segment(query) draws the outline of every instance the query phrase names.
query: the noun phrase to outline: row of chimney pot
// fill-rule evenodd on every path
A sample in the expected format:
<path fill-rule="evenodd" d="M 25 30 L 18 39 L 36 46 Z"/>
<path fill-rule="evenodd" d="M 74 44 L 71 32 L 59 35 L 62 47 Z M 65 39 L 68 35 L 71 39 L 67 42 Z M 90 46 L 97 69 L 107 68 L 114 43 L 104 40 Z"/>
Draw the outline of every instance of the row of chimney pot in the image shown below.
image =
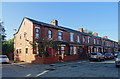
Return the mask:
<path fill-rule="evenodd" d="M 53 19 L 51 22 L 51 25 L 56 26 L 58 26 L 58 21 Z M 80 28 L 76 31 L 83 32 L 83 28 Z M 98 36 L 98 33 L 95 33 L 92 35 L 97 36 Z M 103 38 L 108 39 L 108 37 L 107 36 L 103 36 Z"/>

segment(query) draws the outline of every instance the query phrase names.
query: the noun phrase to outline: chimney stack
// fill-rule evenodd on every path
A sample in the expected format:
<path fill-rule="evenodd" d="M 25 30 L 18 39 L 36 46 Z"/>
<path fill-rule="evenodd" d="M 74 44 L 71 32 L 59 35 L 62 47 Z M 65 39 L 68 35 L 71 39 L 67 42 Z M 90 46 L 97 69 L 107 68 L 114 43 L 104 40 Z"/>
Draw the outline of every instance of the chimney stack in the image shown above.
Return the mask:
<path fill-rule="evenodd" d="M 98 36 L 98 33 L 95 33 L 92 35 L 97 36 Z"/>
<path fill-rule="evenodd" d="M 107 36 L 103 36 L 103 38 L 108 39 L 108 37 Z"/>
<path fill-rule="evenodd" d="M 58 21 L 56 20 L 52 20 L 51 23 L 51 25 L 58 26 Z"/>
<path fill-rule="evenodd" d="M 83 32 L 83 28 L 79 28 L 78 30 L 79 32 Z"/>

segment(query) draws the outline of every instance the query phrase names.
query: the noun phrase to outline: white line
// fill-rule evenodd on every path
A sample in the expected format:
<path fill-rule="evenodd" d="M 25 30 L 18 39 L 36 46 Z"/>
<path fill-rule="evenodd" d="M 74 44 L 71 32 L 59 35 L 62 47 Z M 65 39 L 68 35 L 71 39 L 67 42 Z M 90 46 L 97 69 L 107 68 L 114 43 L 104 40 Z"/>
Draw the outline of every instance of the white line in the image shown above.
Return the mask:
<path fill-rule="evenodd" d="M 34 77 L 37 77 L 44 74 L 50 70 L 45 70 L 47 71 L 42 71 L 44 72 L 40 73 Z"/>
<path fill-rule="evenodd" d="M 28 75 L 25 76 L 27 77 L 32 76 L 30 75 L 32 74 L 28 74 Z"/>

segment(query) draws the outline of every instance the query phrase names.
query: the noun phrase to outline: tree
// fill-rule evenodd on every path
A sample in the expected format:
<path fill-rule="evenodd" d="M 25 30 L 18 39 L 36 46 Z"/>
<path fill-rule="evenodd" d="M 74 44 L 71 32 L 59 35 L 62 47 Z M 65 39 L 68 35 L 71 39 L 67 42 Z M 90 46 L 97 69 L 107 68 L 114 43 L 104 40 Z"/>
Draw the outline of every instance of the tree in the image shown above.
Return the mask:
<path fill-rule="evenodd" d="M 55 48 L 56 50 L 59 46 L 61 44 L 61 42 L 55 42 L 52 39 L 42 39 L 42 40 L 37 40 L 32 42 L 32 41 L 26 40 L 26 41 L 29 41 L 29 43 L 32 45 L 33 48 L 36 48 L 36 52 L 37 54 L 40 54 L 41 57 L 41 54 L 48 54 L 48 52 L 47 49 L 51 47 L 51 48 Z M 40 51 L 39 51 L 39 48 L 40 48 Z M 41 53 L 40 53 L 41 52 Z"/>
<path fill-rule="evenodd" d="M 120 40 L 119 39 L 118 44 L 120 44 Z"/>
<path fill-rule="evenodd" d="M 85 33 L 92 34 L 94 32 L 87 30 L 89 29 L 85 29 L 84 32 Z"/>
<path fill-rule="evenodd" d="M 11 39 L 7 41 L 3 41 L 2 44 L 2 48 L 3 54 L 7 55 L 7 54 L 15 52 L 14 51 L 14 39 Z"/>
<path fill-rule="evenodd" d="M 5 41 L 6 35 L 5 31 L 6 31 L 3 25 L 5 23 L 1 21 L 0 22 L 0 36 L 2 39 L 2 41 Z"/>

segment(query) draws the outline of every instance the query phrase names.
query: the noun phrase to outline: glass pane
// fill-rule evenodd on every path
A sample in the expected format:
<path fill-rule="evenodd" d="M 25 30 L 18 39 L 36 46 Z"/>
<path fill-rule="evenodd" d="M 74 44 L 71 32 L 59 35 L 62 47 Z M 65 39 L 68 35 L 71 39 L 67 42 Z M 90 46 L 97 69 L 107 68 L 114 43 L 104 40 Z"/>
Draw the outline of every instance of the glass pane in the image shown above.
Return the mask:
<path fill-rule="evenodd" d="M 59 34 L 61 37 L 62 33 L 63 32 L 58 32 L 58 36 Z"/>
<path fill-rule="evenodd" d="M 52 38 L 52 35 L 48 35 L 48 38 Z"/>
<path fill-rule="evenodd" d="M 52 31 L 50 30 L 49 29 L 48 34 L 52 34 Z"/>
<path fill-rule="evenodd" d="M 39 29 L 37 27 L 36 29 L 36 33 L 39 33 Z"/>
<path fill-rule="evenodd" d="M 36 33 L 36 39 L 38 39 L 39 38 L 39 34 Z"/>
<path fill-rule="evenodd" d="M 58 36 L 58 40 L 62 40 L 62 37 L 60 36 Z"/>

